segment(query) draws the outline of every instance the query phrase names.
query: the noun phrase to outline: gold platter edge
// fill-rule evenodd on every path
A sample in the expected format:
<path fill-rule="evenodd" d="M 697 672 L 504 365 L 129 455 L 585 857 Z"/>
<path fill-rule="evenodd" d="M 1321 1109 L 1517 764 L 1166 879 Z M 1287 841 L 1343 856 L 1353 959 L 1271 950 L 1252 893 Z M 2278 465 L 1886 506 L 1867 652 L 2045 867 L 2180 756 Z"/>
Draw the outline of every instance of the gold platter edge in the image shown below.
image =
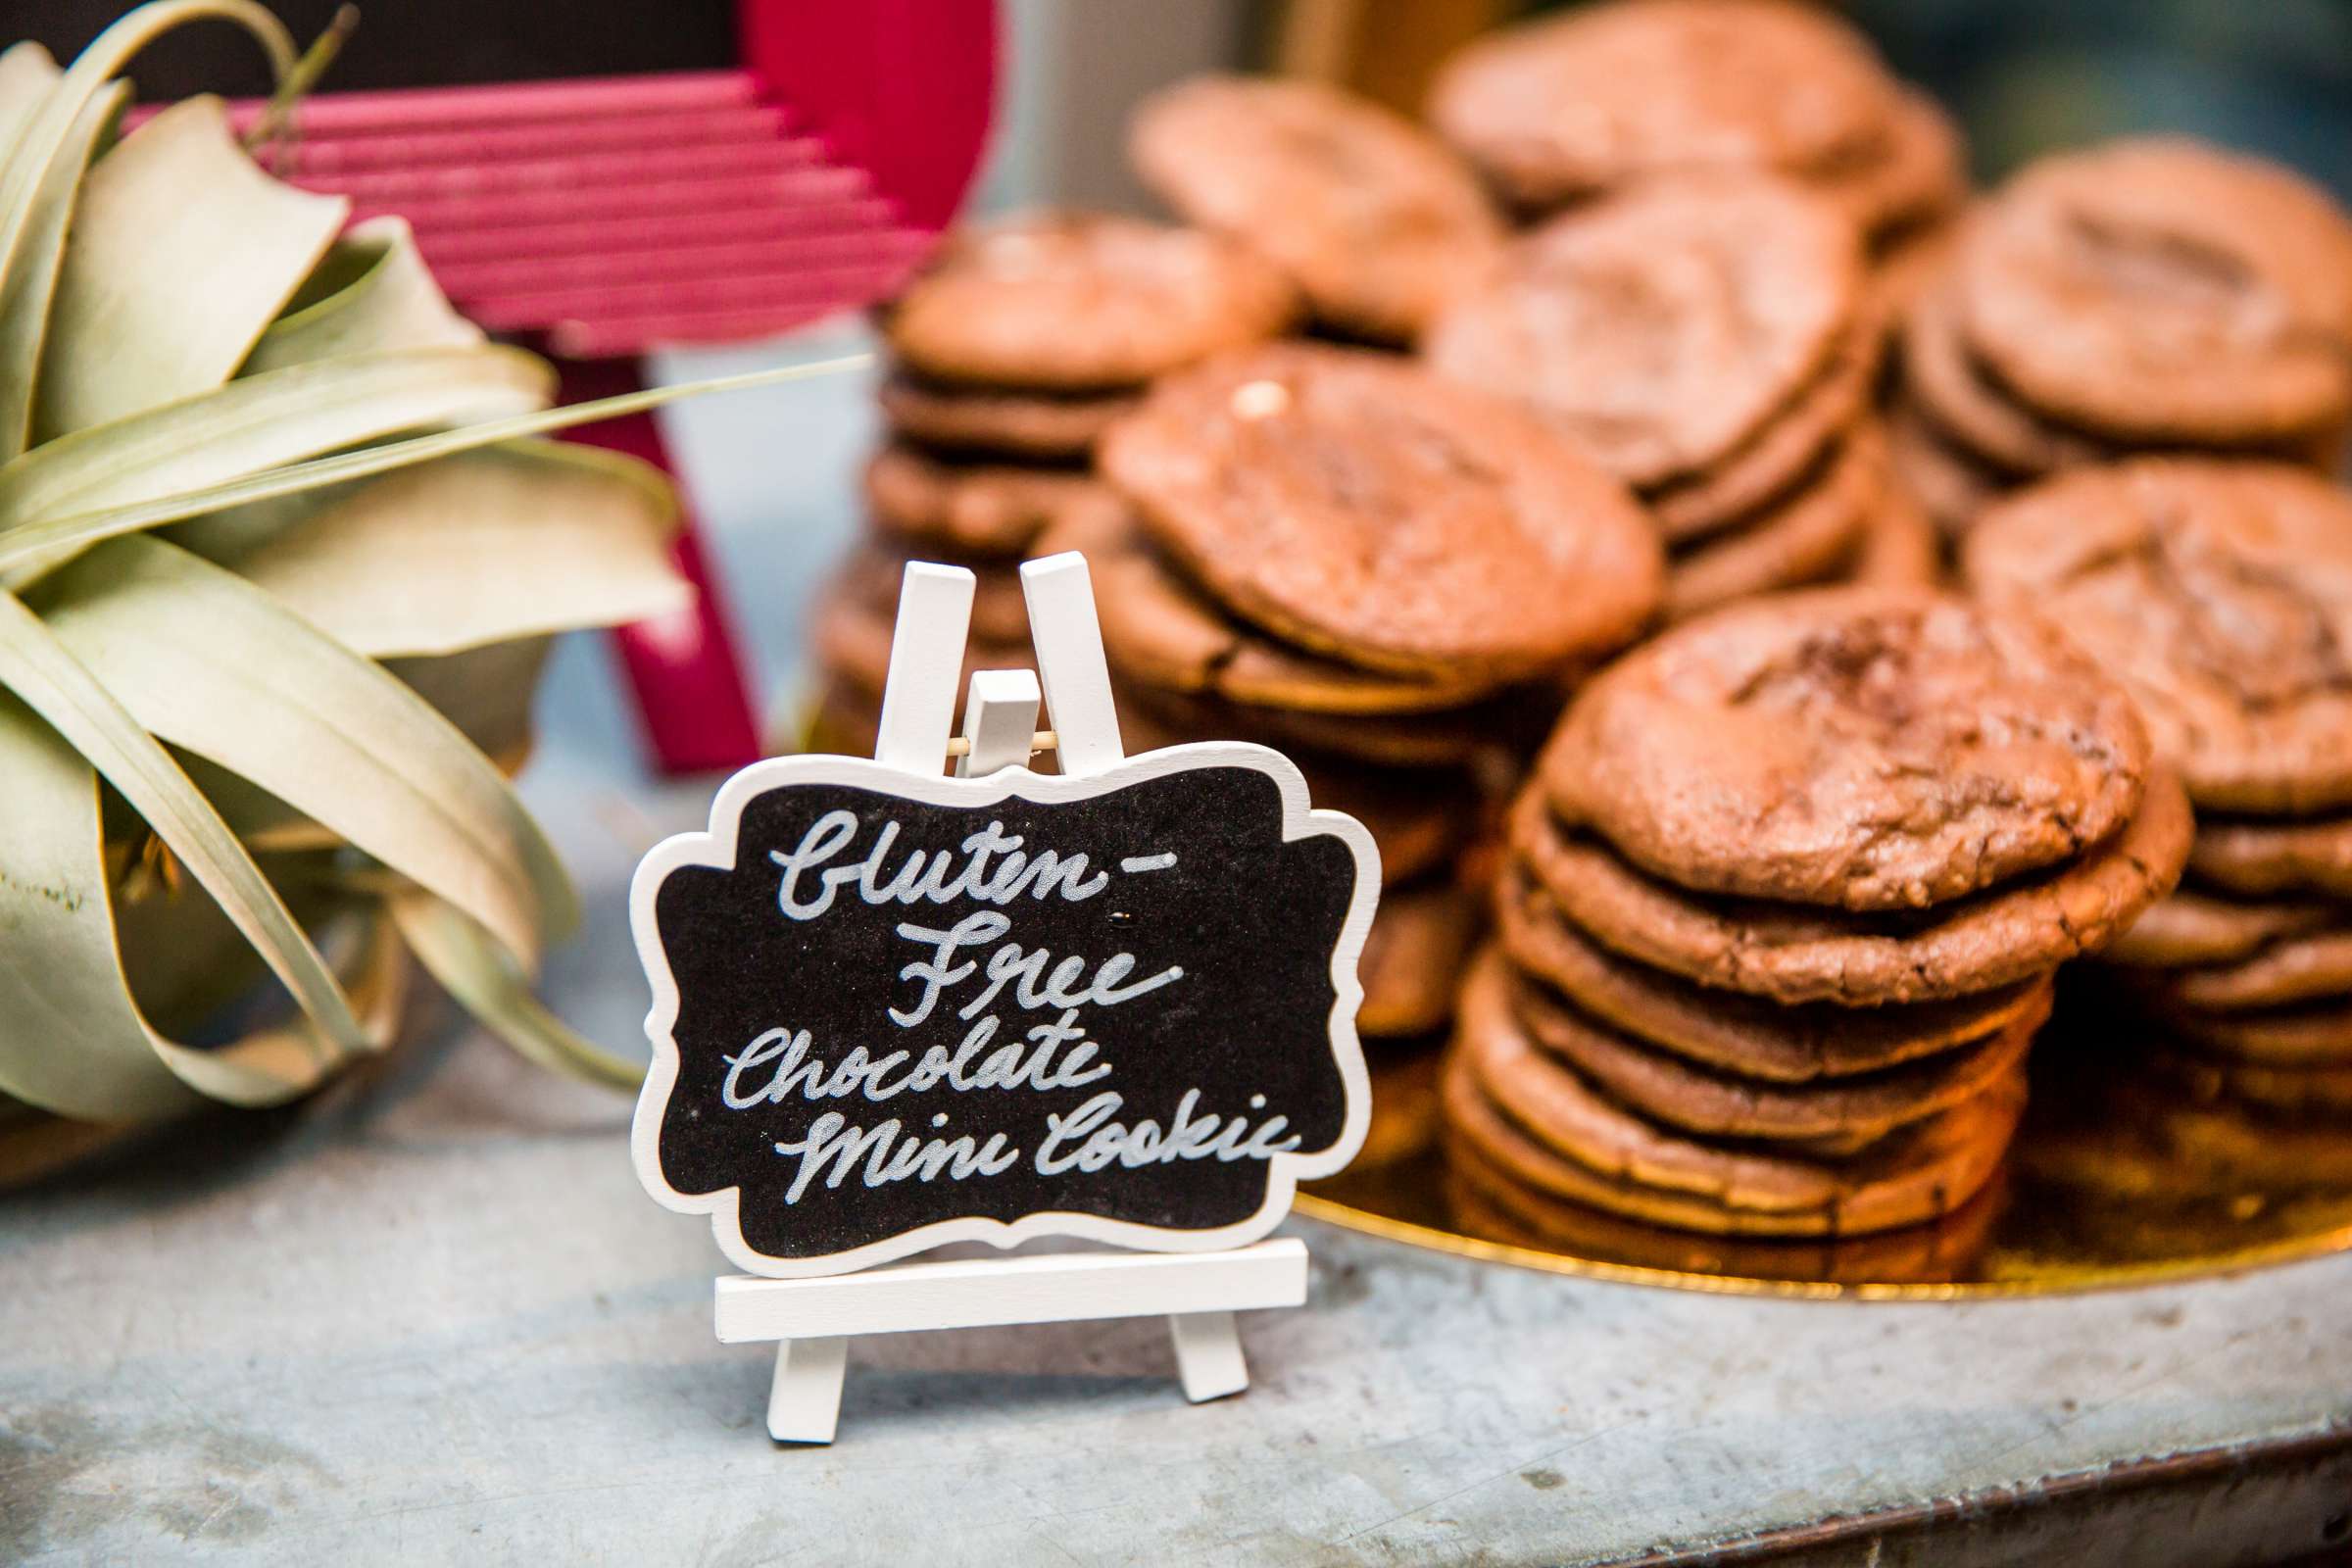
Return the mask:
<path fill-rule="evenodd" d="M 1936 1301 L 2027 1298 L 2126 1289 L 2221 1276 L 2325 1256 L 2352 1249 L 2352 1224 L 2226 1251 L 2130 1263 L 2064 1263 L 2010 1279 L 1925 1283 L 1789 1281 L 1731 1274 L 1698 1273 L 1614 1262 L 1488 1240 L 1396 1218 L 1303 1191 L 1296 1198 L 1295 1212 L 1360 1234 L 1437 1252 L 1565 1276 L 1719 1295 L 1874 1301 Z"/>

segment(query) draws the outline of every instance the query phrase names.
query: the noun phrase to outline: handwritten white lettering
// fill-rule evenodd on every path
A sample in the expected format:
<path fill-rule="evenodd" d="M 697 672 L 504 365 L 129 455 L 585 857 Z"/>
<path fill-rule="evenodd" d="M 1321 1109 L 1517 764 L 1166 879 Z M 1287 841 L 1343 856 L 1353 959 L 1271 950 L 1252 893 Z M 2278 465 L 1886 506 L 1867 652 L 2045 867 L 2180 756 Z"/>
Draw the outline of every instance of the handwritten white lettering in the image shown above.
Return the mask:
<path fill-rule="evenodd" d="M 929 1027 L 936 1040 L 883 1031 L 904 1048 L 863 1040 L 819 1042 L 811 1028 L 767 1027 L 722 1059 L 721 1104 L 744 1113 L 797 1102 L 816 1108 L 802 1130 L 769 1140 L 777 1156 L 793 1162 L 786 1203 L 799 1203 L 811 1189 L 983 1180 L 1026 1164 L 1042 1177 L 1139 1170 L 1200 1160 L 1266 1160 L 1301 1146 L 1283 1114 L 1266 1115 L 1266 1096 L 1249 1093 L 1245 1113 L 1206 1111 L 1203 1101 L 1233 1089 L 1184 1088 L 1167 1115 L 1148 1114 L 1109 1083 L 1114 1066 L 1083 1021 L 1087 1008 L 1114 1008 L 1188 978 L 1179 963 L 1149 970 L 1134 952 L 1119 951 L 1100 959 L 1018 940 L 1013 906 L 1022 901 L 1080 903 L 1102 893 L 1111 878 L 1085 854 L 1036 848 L 995 819 L 947 848 L 922 844 L 902 819 L 839 808 L 810 820 L 792 849 L 767 852 L 777 871 L 776 909 L 791 922 L 818 921 L 844 903 L 873 908 L 970 906 L 933 921 L 914 913 L 891 926 L 916 953 L 895 971 L 899 985 L 883 1014 L 899 1031 Z M 982 1095 L 997 1092 L 1068 1096 L 1042 1113 L 1042 1134 L 1028 1152 L 1005 1131 L 954 1132 L 936 1095 Z M 1176 867 L 1176 852 L 1122 856 L 1113 862 L 1120 874 L 1143 875 Z M 838 1102 L 897 1109 L 869 1126 Z M 1114 912 L 1102 922 L 1112 931 L 1142 930 L 1131 912 Z M 821 963 L 795 984 L 825 985 Z M 1048 1015 L 1023 1030 L 1024 1013 Z"/>
<path fill-rule="evenodd" d="M 1109 883 L 1108 871 L 1088 872 L 1090 858 L 1084 852 L 1066 857 L 1052 849 L 1027 854 L 1022 836 L 1005 834 L 997 820 L 965 838 L 958 847 L 967 858 L 955 869 L 952 851 L 912 849 L 892 872 L 885 867 L 902 828 L 895 818 L 881 824 L 865 857 L 855 863 L 828 865 L 854 841 L 859 824 L 857 814 L 844 808 L 825 813 L 810 825 L 793 851 L 769 851 L 769 859 L 781 868 L 777 905 L 787 918 L 809 921 L 828 911 L 838 889 L 853 884 L 866 905 L 933 903 L 942 906 L 965 899 L 1005 906 L 1025 894 L 1038 902 L 1056 896 L 1075 903 L 1097 896 Z M 819 887 L 804 897 L 802 878 L 812 871 Z"/>
<path fill-rule="evenodd" d="M 1195 1114 L 1200 1091 L 1192 1088 L 1184 1094 L 1165 1131 L 1149 1118 L 1127 1125 L 1110 1119 L 1122 1109 L 1123 1098 L 1113 1091 L 1099 1092 L 1066 1116 L 1048 1113 L 1048 1135 L 1038 1149 L 1035 1164 L 1039 1173 L 1050 1175 L 1072 1169 L 1092 1173 L 1115 1162 L 1126 1168 L 1205 1158 L 1228 1162 L 1243 1158 L 1262 1159 L 1299 1147 L 1298 1136 L 1284 1137 L 1288 1118 L 1278 1115 L 1252 1130 L 1247 1118 Z"/>

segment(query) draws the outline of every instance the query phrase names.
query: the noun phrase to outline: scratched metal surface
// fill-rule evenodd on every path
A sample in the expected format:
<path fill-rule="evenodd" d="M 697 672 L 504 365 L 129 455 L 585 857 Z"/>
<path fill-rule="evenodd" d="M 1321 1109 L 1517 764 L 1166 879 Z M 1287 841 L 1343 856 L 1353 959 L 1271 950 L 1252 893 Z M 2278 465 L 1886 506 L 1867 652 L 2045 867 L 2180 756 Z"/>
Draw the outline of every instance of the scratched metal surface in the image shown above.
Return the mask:
<path fill-rule="evenodd" d="M 180 1131 L 99 1181 L 0 1200 L 0 1561 L 754 1563 L 1601 1562 L 1719 1546 L 1813 1548 L 1822 1560 L 2252 1562 L 2321 1545 L 2352 1483 L 2334 1435 L 2352 1425 L 2352 1256 L 2145 1292 L 1959 1304 L 1817 1303 L 1669 1293 L 1495 1268 L 1294 1221 L 1317 1258 L 1309 1308 L 1245 1320 L 1256 1387 L 1238 1401 L 1185 1407 L 1156 1323 L 1084 1324 L 865 1340 L 855 1346 L 838 1446 L 778 1451 L 760 1431 L 766 1355 L 710 1338 L 711 1247 L 702 1224 L 646 1201 L 625 1160 L 626 1104 L 525 1069 L 489 1043 L 445 1027 L 300 1112 Z M 532 794 L 583 876 L 593 918 L 551 976 L 561 1010 L 608 1040 L 632 1039 L 644 1003 L 616 893 L 642 845 L 700 816 L 704 787 L 657 787 L 611 765 L 626 730 L 604 695 L 601 648 L 581 642 L 560 661 Z M 855 386 L 727 409 L 686 433 L 725 537 L 763 664 L 785 665 L 810 570 L 848 526 L 842 479 L 866 432 Z M 795 431 L 797 459 L 782 478 L 723 463 L 775 428 Z"/>

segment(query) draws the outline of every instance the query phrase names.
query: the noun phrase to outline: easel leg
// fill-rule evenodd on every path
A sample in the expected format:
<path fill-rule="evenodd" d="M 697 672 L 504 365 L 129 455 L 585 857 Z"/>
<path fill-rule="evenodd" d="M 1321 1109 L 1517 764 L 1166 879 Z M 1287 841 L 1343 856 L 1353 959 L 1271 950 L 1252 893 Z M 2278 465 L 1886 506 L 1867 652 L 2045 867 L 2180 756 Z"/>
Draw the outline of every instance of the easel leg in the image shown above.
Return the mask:
<path fill-rule="evenodd" d="M 1168 1322 L 1183 1391 L 1189 1401 L 1197 1403 L 1240 1393 L 1248 1388 L 1249 1373 L 1232 1311 L 1208 1311 L 1169 1315 Z"/>
<path fill-rule="evenodd" d="M 834 1440 L 843 1387 L 848 1340 L 845 1336 L 779 1341 L 767 1416 L 769 1434 L 776 1442 L 829 1444 Z"/>

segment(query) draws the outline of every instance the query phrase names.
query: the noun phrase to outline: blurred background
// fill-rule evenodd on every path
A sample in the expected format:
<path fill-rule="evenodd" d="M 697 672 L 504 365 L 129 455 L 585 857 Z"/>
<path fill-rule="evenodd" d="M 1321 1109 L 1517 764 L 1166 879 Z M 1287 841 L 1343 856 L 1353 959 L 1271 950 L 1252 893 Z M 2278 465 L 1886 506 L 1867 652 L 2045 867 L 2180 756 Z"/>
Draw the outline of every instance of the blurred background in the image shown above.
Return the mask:
<path fill-rule="evenodd" d="M 2266 152 L 2344 190 L 2352 187 L 2352 0 L 1858 0 L 1842 8 L 1872 34 L 1897 73 L 1926 86 L 1964 121 L 1981 178 L 1996 177 L 2036 152 L 2113 134 L 2163 127 Z M 982 202 L 997 205 L 1046 199 L 1113 206 L 1142 204 L 1119 163 L 1117 129 L 1131 101 L 1149 87 L 1211 66 L 1238 65 L 1341 80 L 1400 107 L 1416 107 L 1438 60 L 1456 44 L 1507 19 L 1558 7 L 1494 0 L 1003 0 L 1006 76 Z M 654 13 L 636 0 L 570 0 L 561 5 L 470 0 L 377 0 L 329 81 L 338 90 L 692 69 L 732 60 L 736 19 L 730 0 L 668 0 Z M 227 29 L 195 28 L 167 39 L 138 63 L 143 97 L 264 90 L 263 68 Z M 11 37 L 33 36 L 67 59 L 123 9 L 114 0 L 21 0 L 1 8 Z M 334 0 L 282 0 L 275 8 L 298 36 L 313 36 L 336 10 Z"/>

